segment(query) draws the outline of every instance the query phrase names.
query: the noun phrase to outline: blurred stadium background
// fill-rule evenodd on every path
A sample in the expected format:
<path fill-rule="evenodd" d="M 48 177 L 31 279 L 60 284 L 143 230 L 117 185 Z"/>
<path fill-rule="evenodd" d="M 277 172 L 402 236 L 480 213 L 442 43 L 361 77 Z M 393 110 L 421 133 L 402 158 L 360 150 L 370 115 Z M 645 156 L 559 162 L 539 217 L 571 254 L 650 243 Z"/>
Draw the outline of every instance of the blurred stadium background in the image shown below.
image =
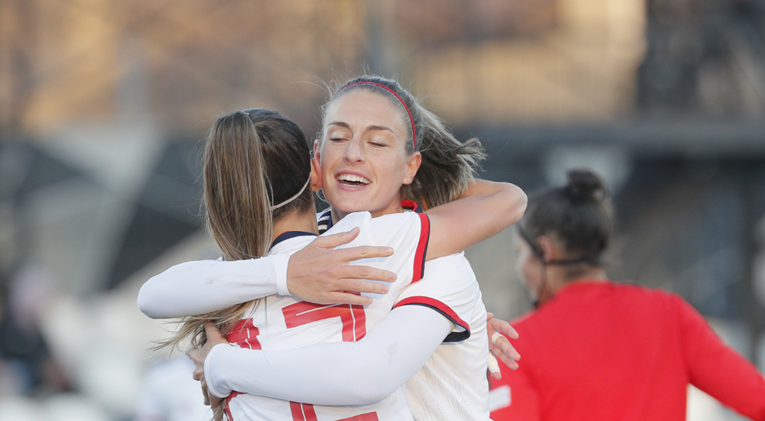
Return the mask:
<path fill-rule="evenodd" d="M 0 420 L 133 420 L 166 390 L 187 380 L 156 380 L 176 362 L 163 361 L 146 350 L 167 328 L 144 317 L 135 307 L 136 291 L 148 277 L 183 260 L 216 257 L 216 246 L 204 235 L 199 215 L 199 143 L 216 116 L 245 107 L 275 108 L 297 121 L 309 136 L 318 130 L 319 108 L 327 96 L 321 84 L 367 71 L 398 79 L 451 125 L 460 138 L 479 136 L 490 153 L 483 177 L 516 183 L 528 191 L 563 180 L 566 168 L 587 166 L 601 173 L 612 187 L 618 208 L 618 239 L 610 272 L 614 278 L 679 292 L 703 313 L 724 339 L 765 371 L 765 0 L 391 0 L 387 1 L 99 0 L 0 0 Z M 510 230 L 468 251 L 490 311 L 503 318 L 517 317 L 531 307 L 514 273 L 512 236 Z M 739 420 L 696 390 L 690 390 L 689 420 Z M 171 412 L 184 398 L 173 396 L 154 412 Z"/>

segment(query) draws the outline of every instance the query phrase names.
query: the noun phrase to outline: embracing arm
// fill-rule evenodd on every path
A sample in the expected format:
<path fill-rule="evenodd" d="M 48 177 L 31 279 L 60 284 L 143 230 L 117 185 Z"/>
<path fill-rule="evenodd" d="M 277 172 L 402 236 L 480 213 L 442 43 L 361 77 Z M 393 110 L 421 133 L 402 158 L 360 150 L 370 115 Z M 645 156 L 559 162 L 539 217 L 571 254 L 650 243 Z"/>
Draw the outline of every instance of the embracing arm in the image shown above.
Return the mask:
<path fill-rule="evenodd" d="M 453 328 L 452 323 L 436 311 L 420 306 L 403 306 L 393 310 L 376 325 L 360 342 L 323 343 L 290 350 L 277 350 L 257 351 L 216 344 L 205 360 L 204 372 L 209 392 L 219 397 L 224 397 L 232 391 L 286 400 L 323 405 L 363 405 L 379 401 L 392 393 L 401 386 L 423 366 Z"/>
<path fill-rule="evenodd" d="M 463 196 L 459 199 L 431 209 L 426 212 L 430 220 L 431 232 L 427 255 L 428 260 L 462 251 L 494 235 L 521 219 L 526 208 L 527 198 L 524 192 L 515 185 L 508 183 L 492 182 L 484 180 L 474 180 Z"/>
<path fill-rule="evenodd" d="M 137 299 L 137 305 L 143 313 L 152 318 L 162 318 L 179 317 L 209 312 L 277 293 L 277 272 L 285 274 L 289 256 L 285 255 L 275 255 L 257 259 L 226 262 L 209 260 L 188 262 L 177 265 L 151 278 L 141 287 Z"/>
<path fill-rule="evenodd" d="M 348 304 L 367 305 L 372 303 L 372 298 L 353 294 L 358 291 L 382 295 L 388 291 L 387 285 L 365 281 L 370 280 L 393 282 L 396 278 L 395 273 L 362 265 L 349 265 L 353 260 L 389 256 L 394 252 L 388 247 L 363 246 L 334 250 L 337 246 L 351 242 L 360 231 L 356 228 L 350 231 L 320 237 L 292 256 L 276 255 L 256 259 L 237 261 L 198 261 L 179 264 L 150 279 L 142 286 L 137 299 L 138 309 L 151 318 L 181 317 L 202 314 L 274 294 L 291 295 L 302 300 L 322 304 Z"/>

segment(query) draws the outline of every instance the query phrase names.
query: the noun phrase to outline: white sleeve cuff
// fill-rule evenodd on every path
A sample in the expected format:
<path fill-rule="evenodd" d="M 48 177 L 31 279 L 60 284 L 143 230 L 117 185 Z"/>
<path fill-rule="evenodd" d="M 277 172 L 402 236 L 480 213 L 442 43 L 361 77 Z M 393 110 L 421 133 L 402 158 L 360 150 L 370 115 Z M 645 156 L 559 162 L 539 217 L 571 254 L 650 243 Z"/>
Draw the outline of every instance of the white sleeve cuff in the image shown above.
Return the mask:
<path fill-rule="evenodd" d="M 276 279 L 276 288 L 277 294 L 285 296 L 291 295 L 287 287 L 287 270 L 290 257 L 289 255 L 281 254 L 277 254 L 272 256 L 273 267 Z"/>
<path fill-rule="evenodd" d="M 213 347 L 208 354 L 204 362 L 204 369 L 205 379 L 207 383 L 208 391 L 215 397 L 222 399 L 228 396 L 233 391 L 227 389 L 226 385 L 216 379 L 213 374 L 211 367 L 214 356 L 220 350 L 233 347 L 233 345 L 227 344 L 218 344 Z"/>

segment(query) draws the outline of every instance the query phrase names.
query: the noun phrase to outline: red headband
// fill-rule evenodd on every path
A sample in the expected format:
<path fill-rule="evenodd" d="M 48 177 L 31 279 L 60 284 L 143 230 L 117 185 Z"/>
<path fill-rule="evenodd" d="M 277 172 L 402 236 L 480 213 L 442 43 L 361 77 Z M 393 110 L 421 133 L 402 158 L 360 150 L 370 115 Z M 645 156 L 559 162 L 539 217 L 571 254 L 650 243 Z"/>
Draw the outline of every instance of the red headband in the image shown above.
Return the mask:
<path fill-rule="evenodd" d="M 373 82 L 362 81 L 362 82 L 353 83 L 342 88 L 336 93 L 338 93 L 352 86 L 365 84 L 366 85 L 373 85 L 384 89 L 394 95 L 401 103 L 404 107 L 408 114 L 410 121 L 413 134 L 413 140 L 415 151 L 416 149 L 416 135 L 415 124 L 411 113 L 408 107 L 402 98 L 395 92 L 391 89 L 381 84 Z"/>

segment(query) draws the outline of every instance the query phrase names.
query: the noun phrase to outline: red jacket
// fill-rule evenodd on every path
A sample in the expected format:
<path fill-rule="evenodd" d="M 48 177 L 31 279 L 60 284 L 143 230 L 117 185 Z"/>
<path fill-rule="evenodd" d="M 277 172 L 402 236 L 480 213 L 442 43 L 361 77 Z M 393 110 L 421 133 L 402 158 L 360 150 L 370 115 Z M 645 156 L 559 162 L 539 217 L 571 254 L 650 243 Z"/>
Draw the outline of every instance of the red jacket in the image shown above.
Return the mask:
<path fill-rule="evenodd" d="M 582 281 L 566 286 L 549 302 L 513 323 L 520 337 L 512 342 L 522 356 L 519 369 L 515 372 L 502 365 L 502 380 L 489 379 L 493 395 L 506 397 L 509 385 L 511 404 L 490 413 L 494 421 L 519 420 L 527 421 L 580 420 L 637 421 L 686 420 L 687 385 L 692 384 L 752 420 L 765 420 L 765 379 L 751 363 L 721 341 L 698 312 L 676 294 L 629 285 L 606 282 Z"/>

